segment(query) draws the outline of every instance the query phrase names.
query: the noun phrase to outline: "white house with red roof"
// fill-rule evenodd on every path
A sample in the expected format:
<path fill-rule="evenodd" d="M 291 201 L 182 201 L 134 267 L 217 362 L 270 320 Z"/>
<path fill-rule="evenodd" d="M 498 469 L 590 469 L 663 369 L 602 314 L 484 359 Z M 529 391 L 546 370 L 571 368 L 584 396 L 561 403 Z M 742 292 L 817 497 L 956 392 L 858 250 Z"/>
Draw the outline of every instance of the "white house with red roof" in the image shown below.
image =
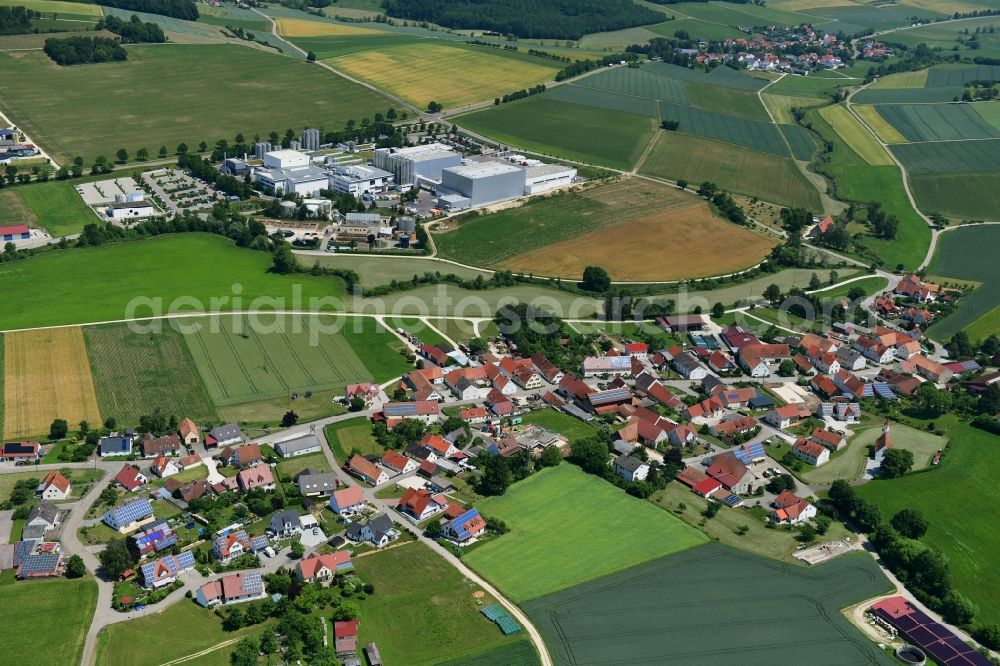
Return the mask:
<path fill-rule="evenodd" d="M 58 471 L 53 470 L 47 473 L 37 488 L 37 494 L 44 500 L 52 501 L 59 500 L 65 500 L 70 496 L 72 489 L 71 482 L 63 475 Z"/>
<path fill-rule="evenodd" d="M 260 573 L 253 571 L 248 571 L 224 576 L 218 580 L 207 583 L 198 589 L 195 596 L 197 602 L 204 607 L 241 603 L 263 598 L 266 593 L 264 582 Z"/>
<path fill-rule="evenodd" d="M 171 459 L 161 455 L 154 459 L 150 466 L 150 471 L 157 476 L 161 478 L 165 478 L 180 472 L 178 464 Z"/>
<path fill-rule="evenodd" d="M 762 417 L 765 422 L 774 427 L 782 430 L 787 428 L 803 419 L 808 418 L 811 414 L 809 410 L 797 405 L 789 404 L 770 410 Z"/>
<path fill-rule="evenodd" d="M 307 583 L 319 582 L 325 586 L 330 584 L 336 575 L 352 568 L 350 554 L 342 549 L 332 553 L 305 558 L 298 561 L 296 568 L 296 574 L 299 579 Z"/>
<path fill-rule="evenodd" d="M 375 463 L 357 454 L 352 457 L 348 463 L 348 468 L 352 473 L 368 483 L 372 485 L 379 485 L 389 480 L 389 475 L 386 470 Z"/>
<path fill-rule="evenodd" d="M 359 486 L 347 486 L 336 491 L 332 494 L 328 504 L 330 509 L 335 513 L 340 514 L 353 513 L 362 509 L 366 503 L 362 490 Z"/>
<path fill-rule="evenodd" d="M 814 518 L 817 514 L 817 509 L 813 504 L 789 491 L 785 490 L 775 497 L 771 504 L 772 508 L 770 515 L 773 520 L 780 524 L 796 524 Z"/>
<path fill-rule="evenodd" d="M 799 438 L 792 447 L 792 453 L 798 458 L 814 466 L 819 466 L 824 464 L 829 461 L 830 450 L 820 443 L 811 439 Z"/>
<path fill-rule="evenodd" d="M 135 492 L 148 482 L 148 478 L 143 474 L 137 466 L 126 463 L 115 477 L 114 481 L 130 492 Z"/>
<path fill-rule="evenodd" d="M 399 474 L 404 474 L 415 471 L 419 465 L 416 461 L 395 451 L 387 450 L 381 459 L 382 466 L 391 470 Z"/>
<path fill-rule="evenodd" d="M 251 551 L 251 539 L 245 530 L 241 530 L 232 531 L 227 534 L 218 536 L 214 539 L 211 551 L 213 557 L 223 564 L 227 564 L 234 559 L 242 555 Z"/>
<path fill-rule="evenodd" d="M 436 495 L 425 489 L 417 489 L 409 488 L 398 502 L 398 510 L 408 517 L 418 522 L 425 520 L 445 510 L 448 504 L 447 498 L 442 495 Z"/>
<path fill-rule="evenodd" d="M 753 482 L 755 478 L 752 472 L 732 452 L 725 452 L 716 456 L 706 471 L 706 475 L 717 481 L 727 490 L 736 494 L 747 494 L 753 491 Z"/>
<path fill-rule="evenodd" d="M 484 407 L 480 406 L 476 406 L 474 407 L 462 409 L 460 413 L 460 418 L 464 421 L 471 424 L 476 424 L 485 422 L 488 417 L 488 413 Z"/>
<path fill-rule="evenodd" d="M 257 489 L 268 490 L 274 490 L 275 483 L 271 469 L 268 465 L 260 465 L 246 469 L 240 470 L 237 475 L 237 483 L 242 491 L 247 492 Z"/>
<path fill-rule="evenodd" d="M 456 454 L 459 450 L 455 445 L 439 435 L 427 433 L 420 441 L 420 445 L 434 452 L 439 457 L 447 458 Z"/>

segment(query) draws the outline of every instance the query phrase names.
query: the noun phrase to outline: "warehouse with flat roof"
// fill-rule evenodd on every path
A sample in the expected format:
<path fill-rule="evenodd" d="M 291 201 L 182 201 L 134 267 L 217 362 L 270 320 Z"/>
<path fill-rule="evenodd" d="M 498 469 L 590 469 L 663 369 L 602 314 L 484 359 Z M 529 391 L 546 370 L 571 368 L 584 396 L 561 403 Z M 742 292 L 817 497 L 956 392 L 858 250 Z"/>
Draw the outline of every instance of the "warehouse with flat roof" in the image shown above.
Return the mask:
<path fill-rule="evenodd" d="M 458 166 L 462 163 L 462 155 L 440 142 L 417 146 L 398 148 L 379 148 L 374 151 L 372 161 L 377 168 L 392 173 L 397 184 L 407 186 L 418 184 L 418 180 L 437 181 L 441 179 L 443 169 Z"/>
<path fill-rule="evenodd" d="M 474 207 L 511 199 L 523 196 L 525 189 L 525 169 L 509 163 L 496 161 L 468 164 L 447 168 L 442 171 L 440 184 L 437 188 L 440 205 L 450 210 L 455 201 L 454 195 L 468 199 L 468 207 Z"/>

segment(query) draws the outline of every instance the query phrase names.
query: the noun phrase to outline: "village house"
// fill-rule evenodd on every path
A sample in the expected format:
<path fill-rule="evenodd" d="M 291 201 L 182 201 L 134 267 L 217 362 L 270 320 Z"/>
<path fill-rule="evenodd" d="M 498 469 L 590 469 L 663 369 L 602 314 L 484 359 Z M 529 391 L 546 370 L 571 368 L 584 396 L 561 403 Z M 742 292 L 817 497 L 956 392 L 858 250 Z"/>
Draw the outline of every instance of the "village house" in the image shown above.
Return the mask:
<path fill-rule="evenodd" d="M 205 448 L 233 446 L 237 446 L 246 441 L 246 437 L 236 424 L 224 424 L 211 429 L 205 439 Z"/>
<path fill-rule="evenodd" d="M 249 571 L 226 575 L 218 580 L 207 583 L 198 589 L 195 596 L 197 602 L 204 607 L 245 602 L 263 598 L 266 594 L 263 579 L 259 572 Z"/>
<path fill-rule="evenodd" d="M 841 450 L 846 444 L 846 438 L 832 431 L 821 428 L 817 428 L 810 434 L 810 439 L 820 444 L 833 452 Z"/>
<path fill-rule="evenodd" d="M 56 529 L 60 523 L 60 513 L 57 506 L 46 500 L 42 500 L 30 510 L 23 526 L 21 536 L 23 540 L 34 539 L 43 539 L 47 533 Z"/>
<path fill-rule="evenodd" d="M 2 444 L 2 454 L 0 454 L 0 461 L 9 462 L 32 461 L 37 461 L 41 459 L 41 447 L 38 441 L 33 442 L 7 442 Z"/>
<path fill-rule="evenodd" d="M 362 490 L 359 486 L 347 486 L 334 492 L 329 501 L 329 508 L 335 513 L 342 515 L 357 512 L 364 508 L 366 502 Z"/>
<path fill-rule="evenodd" d="M 234 449 L 233 453 L 227 462 L 236 467 L 242 469 L 257 466 L 264 462 L 261 450 L 259 444 L 249 444 Z"/>
<path fill-rule="evenodd" d="M 619 456 L 615 461 L 614 464 L 616 474 L 628 481 L 642 481 L 646 479 L 650 470 L 649 464 L 628 454 Z"/>
<path fill-rule="evenodd" d="M 101 457 L 126 457 L 132 455 L 132 451 L 134 440 L 134 434 L 131 430 L 127 430 L 123 433 L 113 433 L 99 440 L 98 448 L 98 452 Z"/>
<path fill-rule="evenodd" d="M 133 530 L 153 517 L 153 509 L 151 503 L 146 498 L 139 498 L 130 501 L 120 507 L 107 510 L 103 516 L 103 522 L 114 530 L 125 533 Z"/>
<path fill-rule="evenodd" d="M 707 498 L 722 488 L 722 484 L 714 478 L 712 478 L 692 465 L 688 465 L 683 469 L 679 471 L 675 477 L 679 482 L 688 487 L 694 492 L 702 497 Z"/>
<path fill-rule="evenodd" d="M 64 500 L 70 497 L 72 490 L 71 482 L 63 475 L 58 471 L 54 470 L 47 473 L 36 489 L 36 494 L 44 500 L 51 501 Z"/>
<path fill-rule="evenodd" d="M 168 555 L 151 562 L 141 565 L 140 570 L 144 588 L 156 590 L 171 585 L 175 582 L 180 574 L 195 567 L 194 553 L 188 550 L 175 555 Z"/>
<path fill-rule="evenodd" d="M 798 458 L 814 466 L 819 466 L 829 461 L 830 450 L 823 445 L 811 439 L 799 438 L 792 447 L 792 453 Z"/>
<path fill-rule="evenodd" d="M 532 354 L 531 360 L 537 370 L 546 381 L 551 384 L 557 384 L 565 374 L 561 369 L 540 353 Z"/>
<path fill-rule="evenodd" d="M 775 497 L 771 504 L 772 508 L 770 515 L 773 520 L 780 524 L 790 524 L 794 525 L 813 518 L 817 515 L 816 507 L 806 500 L 797 496 L 789 491 L 785 490 Z"/>
<path fill-rule="evenodd" d="M 810 416 L 810 411 L 797 405 L 786 405 L 769 411 L 762 417 L 764 421 L 775 428 L 783 430 L 787 428 L 801 420 Z"/>
<path fill-rule="evenodd" d="M 447 538 L 460 545 L 465 544 L 481 535 L 486 530 L 486 523 L 476 508 L 471 508 L 459 516 L 444 523 L 442 527 L 442 534 Z"/>
<path fill-rule="evenodd" d="M 274 490 L 275 484 L 272 472 L 269 466 L 265 465 L 259 465 L 254 467 L 243 469 L 238 472 L 236 477 L 239 488 L 244 492 L 248 492 L 255 489 L 270 490 Z"/>
<path fill-rule="evenodd" d="M 200 441 L 200 433 L 198 428 L 194 422 L 189 418 L 185 417 L 180 423 L 178 427 L 178 431 L 181 440 L 185 446 L 193 446 Z"/>
<path fill-rule="evenodd" d="M 286 440 L 279 442 L 274 445 L 275 452 L 282 458 L 289 458 L 321 452 L 321 445 L 319 439 L 313 434 L 307 434 L 302 436 Z"/>
<path fill-rule="evenodd" d="M 737 495 L 750 494 L 753 490 L 754 475 L 747 466 L 732 453 L 727 451 L 716 456 L 706 471 L 707 475 L 720 483 L 727 490 Z"/>
<path fill-rule="evenodd" d="M 392 425 L 404 419 L 413 419 L 428 424 L 436 422 L 440 416 L 440 402 L 426 400 L 419 400 L 412 402 L 391 402 L 386 404 L 383 409 L 383 414 L 388 424 Z"/>
<path fill-rule="evenodd" d="M 296 576 L 305 583 L 320 583 L 326 587 L 332 582 L 337 574 L 350 570 L 353 566 L 348 552 L 344 550 L 339 550 L 329 554 L 317 555 L 299 560 L 296 567 Z"/>
<path fill-rule="evenodd" d="M 447 499 L 442 495 L 434 495 L 429 490 L 409 488 L 398 501 L 398 510 L 402 513 L 415 521 L 420 522 L 443 511 L 447 505 Z"/>
<path fill-rule="evenodd" d="M 349 404 L 355 398 L 362 398 L 365 409 L 372 409 L 381 392 L 380 386 L 372 383 L 358 383 L 347 385 L 345 392 L 345 402 Z"/>
<path fill-rule="evenodd" d="M 125 464 L 115 477 L 114 481 L 130 492 L 135 492 L 148 482 L 148 478 L 143 474 L 137 466 L 130 464 Z"/>
<path fill-rule="evenodd" d="M 476 406 L 474 407 L 462 409 L 460 413 L 460 418 L 467 423 L 472 424 L 477 424 L 484 423 L 488 417 L 488 413 L 484 407 L 480 406 Z"/>
<path fill-rule="evenodd" d="M 150 471 L 157 476 L 161 478 L 165 478 L 180 472 L 179 466 L 172 460 L 160 454 L 150 465 Z"/>
<path fill-rule="evenodd" d="M 159 552 L 172 547 L 177 543 L 177 534 L 169 525 L 166 520 L 158 520 L 147 524 L 141 529 L 128 537 L 128 544 L 130 549 L 142 556 L 155 552 Z"/>
<path fill-rule="evenodd" d="M 281 539 L 291 537 L 301 532 L 301 526 L 298 512 L 292 509 L 277 512 L 271 517 L 270 526 L 270 530 L 274 535 L 275 538 Z"/>
<path fill-rule="evenodd" d="M 857 338 L 853 344 L 854 349 L 860 352 L 868 359 L 879 364 L 889 363 L 893 360 L 896 354 L 895 348 L 884 344 L 878 340 L 862 335 Z"/>
<path fill-rule="evenodd" d="M 327 496 L 333 493 L 337 489 L 338 483 L 335 473 L 329 472 L 316 472 L 306 469 L 296 477 L 296 481 L 300 494 L 305 497 Z"/>
<path fill-rule="evenodd" d="M 182 450 L 182 444 L 178 435 L 172 433 L 161 437 L 154 437 L 147 432 L 140 445 L 142 452 L 144 458 L 156 458 L 160 456 L 177 456 Z"/>
<path fill-rule="evenodd" d="M 686 379 L 697 381 L 706 377 L 708 373 L 707 368 L 700 363 L 691 353 L 681 352 L 673 356 L 672 363 L 674 368 L 680 375 Z"/>
<path fill-rule="evenodd" d="M 250 552 L 251 547 L 250 538 L 248 534 L 245 530 L 241 529 L 217 536 L 213 541 L 211 552 L 212 556 L 221 563 L 225 565 L 244 554 Z"/>
<path fill-rule="evenodd" d="M 438 458 L 446 458 L 454 455 L 460 451 L 454 444 L 448 441 L 442 436 L 428 433 L 420 440 L 419 444 L 425 448 L 434 452 Z"/>
<path fill-rule="evenodd" d="M 833 376 L 834 385 L 848 398 L 861 398 L 865 396 L 865 382 L 855 375 L 852 374 L 843 369 Z"/>
<path fill-rule="evenodd" d="M 383 513 L 366 522 L 354 522 L 349 525 L 344 536 L 349 540 L 356 543 L 368 542 L 379 548 L 389 544 L 400 535 L 394 527 L 391 519 L 387 514 Z"/>
<path fill-rule="evenodd" d="M 722 439 L 728 440 L 736 436 L 751 432 L 759 426 L 756 419 L 751 416 L 738 416 L 731 419 L 722 421 L 708 428 L 711 434 Z"/>
<path fill-rule="evenodd" d="M 836 353 L 837 360 L 841 368 L 852 372 L 856 372 L 864 369 L 868 363 L 865 358 L 858 350 L 845 346 L 841 346 Z"/>
<path fill-rule="evenodd" d="M 406 474 L 415 471 L 419 466 L 418 462 L 395 451 L 387 450 L 380 461 L 382 466 L 398 474 Z"/>

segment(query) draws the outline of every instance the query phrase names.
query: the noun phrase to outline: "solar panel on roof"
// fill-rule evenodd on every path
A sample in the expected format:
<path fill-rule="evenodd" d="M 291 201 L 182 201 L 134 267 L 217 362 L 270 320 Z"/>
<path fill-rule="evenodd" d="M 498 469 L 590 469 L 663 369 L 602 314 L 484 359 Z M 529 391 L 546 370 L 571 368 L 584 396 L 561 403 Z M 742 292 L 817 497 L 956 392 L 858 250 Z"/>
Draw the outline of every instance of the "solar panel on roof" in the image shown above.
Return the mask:
<path fill-rule="evenodd" d="M 14 566 L 20 565 L 23 561 L 34 549 L 37 540 L 25 540 L 20 542 L 16 545 L 14 557 Z"/>
<path fill-rule="evenodd" d="M 18 570 L 18 575 L 22 577 L 29 577 L 52 573 L 56 568 L 61 558 L 60 554 L 50 553 L 45 553 L 26 556 Z"/>
<path fill-rule="evenodd" d="M 738 505 L 741 501 L 739 497 L 734 494 L 729 494 L 723 501 L 724 504 L 730 507 L 734 507 Z"/>
<path fill-rule="evenodd" d="M 741 448 L 732 451 L 733 455 L 744 464 L 748 465 L 752 462 L 751 457 L 748 453 Z"/>
<path fill-rule="evenodd" d="M 873 385 L 875 393 L 881 397 L 888 399 L 893 399 L 897 398 L 890 386 L 884 383 L 878 383 Z"/>

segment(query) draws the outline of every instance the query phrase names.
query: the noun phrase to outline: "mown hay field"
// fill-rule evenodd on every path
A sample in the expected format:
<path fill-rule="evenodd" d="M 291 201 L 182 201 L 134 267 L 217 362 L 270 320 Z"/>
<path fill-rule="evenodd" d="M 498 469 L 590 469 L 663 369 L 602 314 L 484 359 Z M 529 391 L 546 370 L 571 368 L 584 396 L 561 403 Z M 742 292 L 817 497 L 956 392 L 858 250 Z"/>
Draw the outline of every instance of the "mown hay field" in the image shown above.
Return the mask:
<path fill-rule="evenodd" d="M 625 170 L 631 169 L 656 130 L 656 124 L 652 119 L 630 113 L 624 113 L 546 99 L 546 94 L 460 116 L 454 120 L 458 125 L 510 146 L 546 155 Z"/>
<path fill-rule="evenodd" d="M 640 170 L 643 174 L 675 180 L 684 179 L 695 184 L 710 180 L 724 189 L 788 207 L 801 207 L 819 211 L 822 206 L 818 193 L 790 159 L 704 138 L 677 132 L 663 132 Z"/>
<path fill-rule="evenodd" d="M 67 163 L 78 154 L 91 161 L 101 154 L 111 157 L 123 146 L 131 155 L 144 146 L 154 155 L 161 144 L 171 151 L 182 141 L 193 147 L 203 140 L 210 144 L 239 132 L 249 135 L 309 126 L 340 127 L 350 118 L 359 118 L 388 110 L 390 102 L 378 93 L 326 71 L 279 55 L 231 44 L 129 46 L 127 62 L 59 67 L 39 51 L 0 52 L 0 106 L 13 122 L 24 129 L 58 161 Z M 72 109 L 72 123 L 66 122 L 67 109 Z"/>
<path fill-rule="evenodd" d="M 575 278 L 581 276 L 586 266 L 599 265 L 604 267 L 615 280 L 636 281 L 673 280 L 725 274 L 748 268 L 763 259 L 774 245 L 774 241 L 765 236 L 720 220 L 713 215 L 706 203 L 696 203 L 685 207 L 632 220 L 513 257 L 501 264 L 511 270 L 550 276 Z M 664 251 L 669 248 L 669 256 L 664 259 Z"/>
<path fill-rule="evenodd" d="M 510 532 L 469 552 L 462 559 L 514 602 L 519 603 L 616 572 L 652 559 L 699 545 L 707 540 L 702 533 L 648 502 L 627 495 L 602 479 L 585 473 L 575 466 L 565 463 L 557 467 L 545 469 L 509 488 L 505 495 L 482 500 L 475 505 L 486 516 L 503 520 L 510 527 Z"/>
<path fill-rule="evenodd" d="M 10 438 L 45 434 L 54 419 L 61 418 L 72 424 L 86 419 L 91 423 L 102 423 L 82 329 L 75 327 L 5 333 L 4 338 L 4 436 Z"/>
<path fill-rule="evenodd" d="M 284 18 L 276 18 L 279 34 L 286 37 L 305 37 L 383 35 L 387 33 L 379 30 L 362 26 L 326 21 L 317 21 L 304 19 Z"/>
<path fill-rule="evenodd" d="M 325 61 L 333 67 L 365 80 L 410 102 L 421 109 L 433 100 L 449 108 L 490 100 L 497 96 L 550 81 L 560 67 L 540 58 L 533 60 L 506 57 L 492 49 L 468 49 L 442 44 L 423 43 L 399 46 L 362 52 Z"/>
<path fill-rule="evenodd" d="M 168 325 L 161 326 L 158 332 L 145 333 L 132 330 L 126 323 L 84 328 L 84 335 L 101 413 L 106 417 L 114 417 L 121 423 L 135 423 L 143 415 L 158 409 L 165 414 L 171 414 L 181 418 L 186 416 L 200 422 L 215 420 L 216 414 L 203 382 L 182 337 Z"/>
<path fill-rule="evenodd" d="M 843 106 L 837 105 L 821 109 L 819 113 L 834 129 L 843 140 L 868 164 L 874 166 L 893 165 L 892 158 L 863 125 Z"/>

